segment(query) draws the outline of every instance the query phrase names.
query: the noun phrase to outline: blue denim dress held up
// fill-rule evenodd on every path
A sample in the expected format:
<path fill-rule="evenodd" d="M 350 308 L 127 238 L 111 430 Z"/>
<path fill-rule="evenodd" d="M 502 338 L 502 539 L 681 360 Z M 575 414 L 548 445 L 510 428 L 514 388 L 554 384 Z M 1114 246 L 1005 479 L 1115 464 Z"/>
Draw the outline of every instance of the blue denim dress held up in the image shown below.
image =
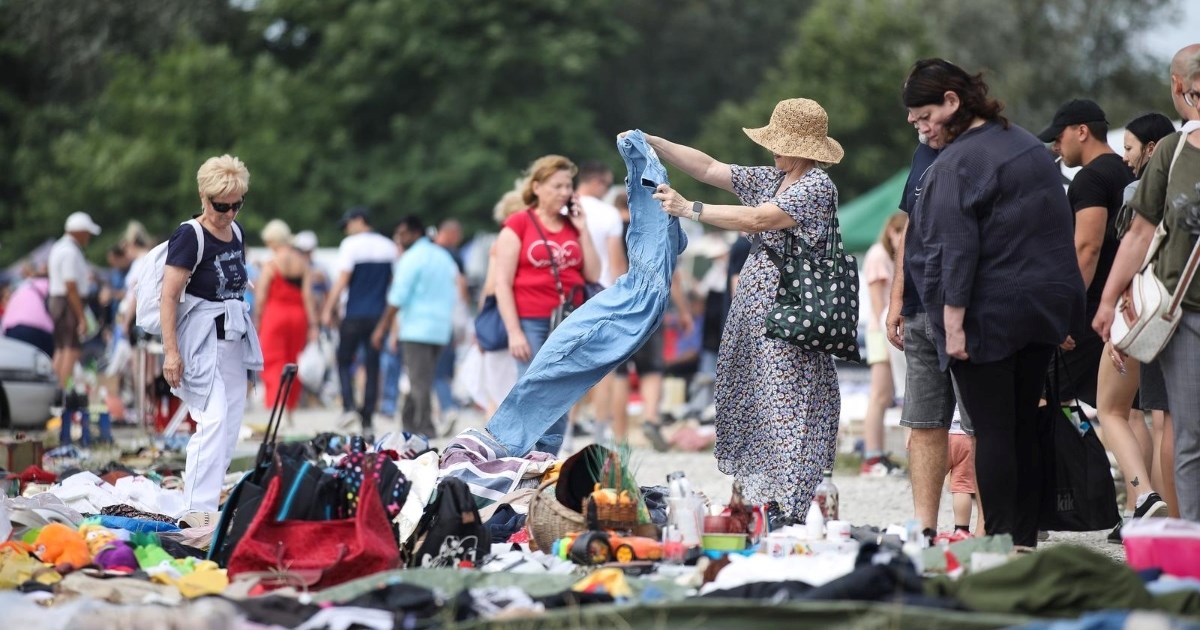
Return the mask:
<path fill-rule="evenodd" d="M 616 143 L 628 168 L 627 184 L 631 221 L 627 235 L 629 270 L 612 285 L 583 304 L 554 331 L 485 427 L 509 456 L 525 456 L 536 444 L 558 449 L 564 436 L 545 433 L 592 387 L 619 364 L 628 360 L 660 325 L 670 297 L 671 282 L 678 255 L 686 248 L 687 240 L 677 218 L 666 214 L 652 195 L 658 184 L 669 183 L 666 171 L 641 131 L 632 131 Z"/>

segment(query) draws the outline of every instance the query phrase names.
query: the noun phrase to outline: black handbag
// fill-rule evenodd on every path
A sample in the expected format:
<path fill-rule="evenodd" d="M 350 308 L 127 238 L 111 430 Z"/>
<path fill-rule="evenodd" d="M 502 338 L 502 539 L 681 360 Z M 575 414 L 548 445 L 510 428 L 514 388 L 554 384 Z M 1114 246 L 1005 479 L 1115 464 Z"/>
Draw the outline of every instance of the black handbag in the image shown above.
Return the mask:
<path fill-rule="evenodd" d="M 506 328 L 498 308 L 498 304 L 495 295 L 489 295 L 485 299 L 482 307 L 476 317 L 474 323 L 476 340 L 483 351 L 494 351 L 507 349 L 509 342 Z"/>
<path fill-rule="evenodd" d="M 1077 404 L 1062 406 L 1057 374 L 1059 361 L 1056 355 L 1053 379 L 1047 377 L 1046 392 L 1046 405 L 1039 409 L 1038 435 L 1043 475 L 1043 488 L 1039 513 L 1039 529 L 1047 531 L 1092 531 L 1110 529 L 1120 522 L 1114 482 L 1105 449 L 1083 411 Z"/>
<path fill-rule="evenodd" d="M 845 252 L 836 212 L 830 223 L 824 251 L 814 251 L 802 239 L 798 247 L 790 230 L 786 232 L 784 252 L 778 252 L 760 240 L 760 245 L 772 262 L 779 268 L 780 277 L 773 307 L 768 312 L 765 322 L 767 336 L 785 341 L 809 351 L 822 353 L 853 362 L 862 362 L 857 340 L 859 283 L 856 258 Z"/>
<path fill-rule="evenodd" d="M 408 545 L 410 549 L 416 549 L 409 557 L 409 567 L 436 568 L 478 567 L 491 551 L 490 533 L 481 519 L 474 498 L 465 482 L 456 477 L 444 477 L 438 486 L 436 496 L 426 508 Z"/>

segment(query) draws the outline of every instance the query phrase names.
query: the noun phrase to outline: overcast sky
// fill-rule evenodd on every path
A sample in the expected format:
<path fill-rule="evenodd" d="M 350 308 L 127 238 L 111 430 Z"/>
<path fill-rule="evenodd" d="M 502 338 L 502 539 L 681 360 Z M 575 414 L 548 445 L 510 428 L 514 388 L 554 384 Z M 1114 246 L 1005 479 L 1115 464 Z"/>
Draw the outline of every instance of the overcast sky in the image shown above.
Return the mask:
<path fill-rule="evenodd" d="M 1189 44 L 1200 42 L 1200 0 L 1181 0 L 1179 13 L 1180 19 L 1164 24 L 1159 28 L 1147 32 L 1142 42 L 1147 51 L 1166 62 L 1181 48 Z"/>

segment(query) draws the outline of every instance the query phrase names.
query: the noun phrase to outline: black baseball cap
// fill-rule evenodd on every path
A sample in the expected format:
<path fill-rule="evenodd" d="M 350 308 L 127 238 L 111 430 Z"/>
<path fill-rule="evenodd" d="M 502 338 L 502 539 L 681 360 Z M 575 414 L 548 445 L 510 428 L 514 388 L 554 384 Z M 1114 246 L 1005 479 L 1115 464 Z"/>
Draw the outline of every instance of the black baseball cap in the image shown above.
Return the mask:
<path fill-rule="evenodd" d="M 363 206 L 357 206 L 349 209 L 344 213 L 338 224 L 340 229 L 344 229 L 350 221 L 357 218 L 361 218 L 369 224 L 370 222 L 370 214 L 369 209 Z"/>
<path fill-rule="evenodd" d="M 1055 141 L 1064 129 L 1069 126 L 1097 122 L 1102 122 L 1106 125 L 1108 124 L 1105 113 L 1099 105 L 1092 100 L 1084 99 L 1074 99 L 1061 106 L 1054 115 L 1052 123 L 1037 136 L 1043 143 L 1051 143 Z"/>

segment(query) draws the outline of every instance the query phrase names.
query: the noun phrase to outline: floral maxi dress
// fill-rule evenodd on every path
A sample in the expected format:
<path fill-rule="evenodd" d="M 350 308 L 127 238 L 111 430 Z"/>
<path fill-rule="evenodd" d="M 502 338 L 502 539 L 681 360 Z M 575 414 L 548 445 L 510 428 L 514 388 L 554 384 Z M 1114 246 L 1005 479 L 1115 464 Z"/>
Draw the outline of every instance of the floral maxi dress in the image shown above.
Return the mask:
<path fill-rule="evenodd" d="M 756 248 L 742 270 L 720 345 L 715 384 L 717 441 L 715 451 L 719 469 L 740 481 L 746 501 L 757 504 L 775 500 L 784 513 L 803 520 L 823 471 L 833 467 L 840 410 L 840 393 L 833 359 L 765 335 L 765 316 L 773 305 L 780 272 L 761 248 Z M 823 169 L 812 168 L 787 190 L 777 193 L 785 174 L 772 167 L 744 167 L 731 165 L 733 191 L 747 207 L 772 201 L 798 223 L 788 230 L 767 231 L 760 234 L 763 244 L 782 252 L 787 231 L 813 249 L 825 247 L 829 226 L 837 207 L 837 189 Z"/>

